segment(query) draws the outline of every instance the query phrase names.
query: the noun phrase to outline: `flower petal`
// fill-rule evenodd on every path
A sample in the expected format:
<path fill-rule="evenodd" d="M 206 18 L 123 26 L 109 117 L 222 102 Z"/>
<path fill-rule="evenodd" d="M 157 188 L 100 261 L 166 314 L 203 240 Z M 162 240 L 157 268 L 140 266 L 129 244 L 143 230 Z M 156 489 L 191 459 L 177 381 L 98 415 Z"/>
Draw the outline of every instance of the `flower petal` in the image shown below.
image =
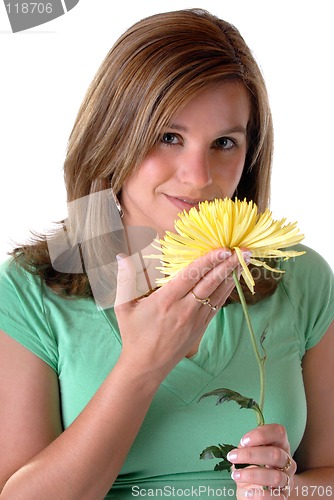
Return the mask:
<path fill-rule="evenodd" d="M 254 293 L 254 281 L 250 271 L 243 258 L 241 248 L 246 248 L 252 252 L 250 263 L 265 268 L 274 272 L 283 272 L 271 267 L 266 262 L 257 259 L 277 258 L 287 259 L 302 255 L 306 252 L 290 251 L 285 249 L 299 243 L 305 236 L 299 233 L 296 222 L 287 224 L 285 219 L 273 220 L 271 211 L 267 209 L 259 215 L 257 205 L 251 201 L 226 198 L 200 202 L 198 209 L 194 207 L 179 214 L 175 226 L 175 233 L 167 231 L 163 240 L 157 241 L 161 248 L 162 255 L 153 255 L 148 258 L 159 258 L 163 265 L 159 268 L 165 276 L 157 280 L 157 284 L 163 284 L 198 257 L 218 248 L 228 248 L 236 252 L 242 268 L 242 276 L 250 290 Z"/>
<path fill-rule="evenodd" d="M 242 252 L 239 247 L 234 247 L 234 249 L 238 257 L 238 259 L 243 269 L 242 274 L 243 277 L 248 287 L 252 293 L 252 294 L 256 293 L 254 291 L 254 287 L 255 283 L 248 267 L 244 260 L 242 253 Z"/>

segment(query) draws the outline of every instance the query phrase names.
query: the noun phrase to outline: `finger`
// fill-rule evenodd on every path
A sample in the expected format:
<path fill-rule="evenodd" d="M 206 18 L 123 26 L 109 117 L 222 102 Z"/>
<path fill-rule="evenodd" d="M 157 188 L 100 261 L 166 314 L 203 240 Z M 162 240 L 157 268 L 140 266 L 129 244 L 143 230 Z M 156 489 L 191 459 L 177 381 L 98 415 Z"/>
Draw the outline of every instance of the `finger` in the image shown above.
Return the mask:
<path fill-rule="evenodd" d="M 218 285 L 216 285 L 216 289 L 210 294 L 210 303 L 214 305 L 214 310 L 217 311 L 223 306 L 235 287 L 235 278 L 234 274 L 236 274 L 237 279 L 239 280 L 243 269 L 239 261 L 237 253 L 235 253 L 229 260 L 230 268 L 220 266 L 216 266 L 212 271 L 205 275 L 195 288 L 194 291 L 199 289 L 199 287 L 205 285 L 206 281 L 209 279 L 213 280 L 213 284 L 217 284 L 217 276 L 218 278 Z M 241 253 L 246 264 L 250 263 L 251 253 L 245 249 Z M 210 315 L 213 317 L 214 313 Z"/>
<path fill-rule="evenodd" d="M 132 262 L 131 255 L 130 257 L 124 254 L 118 254 L 117 257 L 118 268 L 117 277 L 117 283 L 115 303 L 115 308 L 120 309 L 120 306 L 133 301 L 136 296 L 136 269 L 134 263 Z"/>
<path fill-rule="evenodd" d="M 215 292 L 204 300 L 209 300 L 209 305 L 210 309 L 206 309 L 207 315 L 207 319 L 211 320 L 217 312 L 225 303 L 227 299 L 230 295 L 232 291 L 235 286 L 234 278 L 230 274 L 222 284 L 218 286 Z M 203 300 L 200 300 L 195 294 L 194 296 L 194 289 L 191 294 L 197 301 L 203 304 Z M 236 270 L 240 268 L 237 266 Z"/>
<path fill-rule="evenodd" d="M 276 468 L 281 470 L 281 472 L 286 473 L 293 471 L 294 467 L 293 461 L 287 453 L 286 451 L 278 447 L 270 446 L 260 446 L 256 447 L 250 447 L 234 449 L 229 452 L 227 456 L 228 460 L 234 464 L 246 464 L 263 465 Z"/>
<path fill-rule="evenodd" d="M 239 267 L 237 255 L 235 253 L 227 258 L 224 262 L 217 265 L 204 276 L 197 284 L 188 296 L 196 299 L 198 308 L 204 305 L 208 307 L 202 308 L 206 321 L 210 321 L 225 302 L 231 293 L 235 285 L 233 276 L 231 273 L 236 270 L 238 272 Z M 199 292 L 200 296 L 197 295 Z"/>
<path fill-rule="evenodd" d="M 221 295 L 225 295 L 225 301 L 227 297 L 227 291 L 231 291 L 234 285 L 233 272 L 238 269 L 239 263 L 237 255 L 234 253 L 227 258 L 224 262 L 220 263 L 206 273 L 198 282 L 193 289 L 194 293 L 199 297 L 210 297 L 211 301 L 216 303 L 220 302 Z"/>
<path fill-rule="evenodd" d="M 280 500 L 286 499 L 287 495 L 282 492 L 275 490 L 275 492 L 271 489 L 265 489 L 259 485 L 247 484 L 241 484 L 243 485 L 238 485 L 237 490 L 236 499 L 245 499 L 250 498 L 254 500 L 273 499 L 274 498 Z"/>
<path fill-rule="evenodd" d="M 269 487 L 270 489 L 279 491 L 280 489 L 285 492 L 290 483 L 290 477 L 274 468 L 258 467 L 247 467 L 242 469 L 235 469 L 232 473 L 232 479 L 238 484 L 249 484 L 258 485 L 261 489 Z"/>
<path fill-rule="evenodd" d="M 257 446 L 266 445 L 270 445 L 279 447 L 283 449 L 288 453 L 290 453 L 290 448 L 288 439 L 285 427 L 279 424 L 266 424 L 256 428 L 244 435 L 241 439 L 240 443 L 240 447 Z"/>
<path fill-rule="evenodd" d="M 217 305 L 217 310 L 223 306 L 235 287 L 235 282 L 233 274 L 231 272 L 223 282 L 219 284 L 214 293 L 211 294 L 210 298 L 212 303 Z M 234 269 L 234 270 L 239 280 L 242 271 L 242 267 L 239 263 Z"/>
<path fill-rule="evenodd" d="M 165 300 L 173 302 L 182 298 L 188 294 L 202 278 L 204 276 L 216 266 L 225 262 L 231 258 L 231 251 L 224 249 L 216 249 L 200 257 L 181 270 L 168 282 L 158 290 L 159 294 L 163 293 Z M 204 293 L 210 291 L 210 283 Z"/>

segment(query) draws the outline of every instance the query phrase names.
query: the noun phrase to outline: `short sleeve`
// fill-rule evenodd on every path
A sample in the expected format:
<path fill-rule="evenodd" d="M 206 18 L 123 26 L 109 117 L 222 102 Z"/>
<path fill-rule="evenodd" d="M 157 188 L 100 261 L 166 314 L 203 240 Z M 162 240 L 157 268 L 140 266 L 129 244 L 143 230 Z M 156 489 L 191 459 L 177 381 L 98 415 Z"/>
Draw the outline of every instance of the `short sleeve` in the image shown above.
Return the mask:
<path fill-rule="evenodd" d="M 43 302 L 43 286 L 40 278 L 26 271 L 10 259 L 0 265 L 0 329 L 38 356 L 57 371 L 57 346 L 49 327 L 44 311 Z"/>
<path fill-rule="evenodd" d="M 295 317 L 295 323 L 298 329 L 301 340 L 306 350 L 317 344 L 325 333 L 333 319 L 334 313 L 334 298 L 333 294 L 334 288 L 334 279 L 333 272 L 328 263 L 324 260 L 322 256 L 310 248 L 303 245 L 299 245 L 293 250 L 306 251 L 304 255 L 294 258 L 288 260 L 283 263 L 282 268 L 286 271 L 282 281 L 282 285 L 285 289 L 291 303 Z"/>

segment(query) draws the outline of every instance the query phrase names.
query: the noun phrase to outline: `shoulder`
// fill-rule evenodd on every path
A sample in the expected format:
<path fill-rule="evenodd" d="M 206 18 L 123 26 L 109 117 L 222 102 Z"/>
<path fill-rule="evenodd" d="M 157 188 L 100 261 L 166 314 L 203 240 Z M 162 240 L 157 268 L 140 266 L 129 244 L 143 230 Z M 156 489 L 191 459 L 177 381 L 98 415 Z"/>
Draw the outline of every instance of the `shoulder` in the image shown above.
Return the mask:
<path fill-rule="evenodd" d="M 13 277 L 24 279 L 26 277 L 31 274 L 20 265 L 13 257 L 8 257 L 10 258 L 5 259 L 0 262 L 0 278 L 1 280 L 5 279 L 9 279 Z"/>
<path fill-rule="evenodd" d="M 297 257 L 293 257 L 287 260 L 283 260 L 280 267 L 284 272 L 283 285 L 287 290 L 291 290 L 299 296 L 302 291 L 304 297 L 306 293 L 312 294 L 324 291 L 333 299 L 333 293 L 334 277 L 332 269 L 325 259 L 317 252 L 311 248 L 304 245 L 297 245 L 292 249 L 301 252 L 306 252 L 302 255 Z"/>
<path fill-rule="evenodd" d="M 289 274 L 293 272 L 296 276 L 300 275 L 305 277 L 311 275 L 315 277 L 327 277 L 331 279 L 333 278 L 333 272 L 330 266 L 324 258 L 316 251 L 308 246 L 299 244 L 293 247 L 292 250 L 295 250 L 299 252 L 305 252 L 304 255 L 297 257 L 293 257 L 285 261 L 283 259 L 282 269 L 288 271 Z"/>
<path fill-rule="evenodd" d="M 29 272 L 22 267 L 14 259 L 8 259 L 0 264 L 0 329 L 40 357 L 55 369 L 56 363 L 56 342 L 50 328 L 45 312 L 43 285 L 40 277 Z"/>
<path fill-rule="evenodd" d="M 28 271 L 12 258 L 10 258 L 0 263 L 0 295 L 6 292 L 6 297 L 15 291 L 19 296 L 29 289 L 29 295 L 34 295 L 32 296 L 40 295 L 41 291 L 41 279 L 39 276 Z"/>

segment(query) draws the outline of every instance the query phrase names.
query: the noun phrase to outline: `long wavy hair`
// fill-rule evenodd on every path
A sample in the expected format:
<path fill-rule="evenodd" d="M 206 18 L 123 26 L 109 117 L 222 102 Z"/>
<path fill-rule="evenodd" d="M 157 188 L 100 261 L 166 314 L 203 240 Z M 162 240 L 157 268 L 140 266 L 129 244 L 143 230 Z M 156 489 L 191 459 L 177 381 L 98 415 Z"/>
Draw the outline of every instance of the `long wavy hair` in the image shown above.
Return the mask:
<path fill-rule="evenodd" d="M 131 27 L 118 39 L 105 58 L 90 86 L 80 108 L 69 139 L 64 167 L 64 174 L 68 203 L 112 187 L 116 195 L 120 195 L 124 180 L 135 171 L 143 160 L 155 148 L 164 129 L 168 126 L 176 112 L 205 88 L 229 81 L 242 83 L 248 93 L 251 105 L 251 112 L 247 132 L 248 148 L 244 168 L 236 193 L 239 199 L 253 200 L 262 212 L 268 206 L 269 201 L 273 140 L 272 120 L 265 84 L 260 70 L 249 48 L 237 29 L 229 23 L 201 9 L 190 9 L 153 15 L 138 22 Z M 41 235 L 29 244 L 16 248 L 13 252 L 16 260 L 27 269 L 40 275 L 50 288 L 63 296 L 87 297 L 92 293 L 86 272 L 58 272 L 51 265 L 46 235 Z M 256 300 L 274 292 L 278 280 L 257 276 Z M 102 210 L 91 213 L 91 220 L 86 222 L 91 225 L 92 234 L 103 234 L 100 228 L 107 224 Z M 60 224 L 59 231 L 65 231 Z"/>

